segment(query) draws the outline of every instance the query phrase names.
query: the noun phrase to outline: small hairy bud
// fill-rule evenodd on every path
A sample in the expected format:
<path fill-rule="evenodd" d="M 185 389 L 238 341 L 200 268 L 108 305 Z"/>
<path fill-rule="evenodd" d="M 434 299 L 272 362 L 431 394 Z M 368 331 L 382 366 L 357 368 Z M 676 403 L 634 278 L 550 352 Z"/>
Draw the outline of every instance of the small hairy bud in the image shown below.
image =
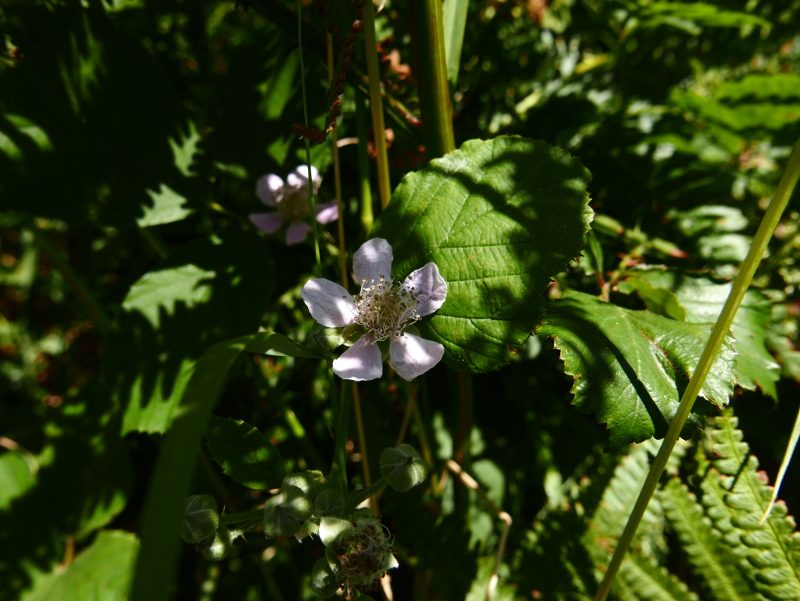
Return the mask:
<path fill-rule="evenodd" d="M 313 508 L 312 503 L 301 489 L 294 486 L 284 486 L 279 493 L 267 501 L 264 508 L 263 529 L 265 534 L 270 537 L 287 536 L 295 535 L 312 514 Z"/>
<path fill-rule="evenodd" d="M 184 506 L 184 519 L 181 528 L 180 535 L 187 543 L 196 544 L 214 534 L 219 526 L 219 517 L 216 500 L 209 495 L 191 495 L 186 500 Z"/>
<path fill-rule="evenodd" d="M 228 556 L 232 548 L 232 535 L 228 528 L 221 525 L 213 535 L 201 541 L 198 547 L 206 559 L 212 561 L 219 561 Z"/>

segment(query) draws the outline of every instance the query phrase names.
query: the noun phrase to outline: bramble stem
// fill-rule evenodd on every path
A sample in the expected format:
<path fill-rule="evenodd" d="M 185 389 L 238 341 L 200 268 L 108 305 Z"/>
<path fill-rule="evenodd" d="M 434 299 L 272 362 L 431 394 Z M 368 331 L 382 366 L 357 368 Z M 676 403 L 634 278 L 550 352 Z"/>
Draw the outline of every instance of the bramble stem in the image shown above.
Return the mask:
<path fill-rule="evenodd" d="M 221 515 L 219 521 L 220 525 L 237 524 L 259 520 L 263 520 L 264 508 L 233 514 Z"/>
<path fill-rule="evenodd" d="M 748 253 L 740 268 L 724 306 L 716 322 L 682 398 L 679 408 L 671 423 L 653 463 L 617 546 L 594 601 L 605 600 L 632 541 L 634 535 L 652 497 L 684 424 L 703 385 L 724 338 L 728 332 L 738 309 L 747 291 L 757 267 L 788 203 L 800 175 L 800 140 L 798 140 L 789 159 L 787 166 L 761 223 Z"/>

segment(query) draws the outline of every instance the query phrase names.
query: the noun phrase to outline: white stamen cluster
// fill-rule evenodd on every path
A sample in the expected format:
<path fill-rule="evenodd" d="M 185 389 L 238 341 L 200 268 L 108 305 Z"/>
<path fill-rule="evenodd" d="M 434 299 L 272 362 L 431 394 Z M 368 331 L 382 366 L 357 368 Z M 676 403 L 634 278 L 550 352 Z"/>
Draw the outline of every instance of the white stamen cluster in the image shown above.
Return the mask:
<path fill-rule="evenodd" d="M 357 310 L 354 320 L 373 336 L 374 341 L 381 341 L 393 336 L 398 336 L 402 335 L 404 328 L 420 319 L 417 313 L 419 303 L 418 294 L 413 287 L 405 287 L 400 283 L 396 283 L 391 279 L 386 279 L 384 275 L 380 275 L 378 280 L 362 280 L 361 292 L 354 297 Z"/>
<path fill-rule="evenodd" d="M 281 200 L 277 203 L 276 208 L 279 214 L 285 218 L 290 220 L 307 218 L 311 213 L 311 204 L 309 200 L 308 189 L 304 187 L 296 190 L 286 190 Z"/>

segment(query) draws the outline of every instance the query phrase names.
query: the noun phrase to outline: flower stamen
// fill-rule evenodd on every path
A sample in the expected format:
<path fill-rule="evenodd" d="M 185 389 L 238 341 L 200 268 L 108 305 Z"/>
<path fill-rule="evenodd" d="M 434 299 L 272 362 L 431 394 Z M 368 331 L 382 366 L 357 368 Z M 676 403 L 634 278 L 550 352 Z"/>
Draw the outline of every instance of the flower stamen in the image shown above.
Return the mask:
<path fill-rule="evenodd" d="M 417 313 L 419 304 L 419 295 L 413 287 L 407 287 L 400 283 L 396 283 L 391 278 L 387 279 L 384 275 L 379 275 L 377 281 L 373 279 L 369 281 L 363 279 L 361 283 L 361 292 L 353 297 L 357 310 L 354 320 L 371 334 L 374 342 L 382 341 L 393 336 L 402 336 L 404 328 L 422 319 Z"/>

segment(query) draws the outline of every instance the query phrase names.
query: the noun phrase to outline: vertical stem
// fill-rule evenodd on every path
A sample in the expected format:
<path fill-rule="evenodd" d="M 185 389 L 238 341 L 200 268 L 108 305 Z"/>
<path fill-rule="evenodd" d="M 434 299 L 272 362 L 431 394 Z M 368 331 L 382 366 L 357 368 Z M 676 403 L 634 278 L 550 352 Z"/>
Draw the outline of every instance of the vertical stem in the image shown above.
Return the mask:
<path fill-rule="evenodd" d="M 314 194 L 314 186 L 312 178 L 310 148 L 310 143 L 308 139 L 304 138 L 306 154 L 307 176 L 309 190 L 309 194 L 312 210 L 312 225 L 318 276 L 321 275 L 321 260 L 318 229 L 316 218 L 316 200 Z M 305 73 L 302 46 L 302 4 L 301 0 L 297 0 L 298 47 L 301 77 L 301 83 L 303 102 L 304 124 L 308 129 L 308 113 L 305 80 Z"/>
<path fill-rule="evenodd" d="M 456 85 L 459 71 L 463 42 L 467 19 L 469 0 L 443 0 L 443 31 L 448 80 L 452 86 Z"/>
<path fill-rule="evenodd" d="M 361 455 L 362 470 L 365 487 L 369 487 L 372 483 L 367 452 L 366 440 L 361 410 L 359 390 L 356 382 L 353 382 L 353 403 L 356 420 L 357 429 L 357 433 L 359 441 L 359 448 Z M 374 514 L 378 516 L 377 501 L 377 497 L 373 495 L 370 499 L 370 506 Z"/>
<path fill-rule="evenodd" d="M 372 206 L 373 202 L 370 181 L 370 164 L 367 146 L 369 137 L 367 115 L 366 98 L 356 89 L 356 124 L 358 140 L 358 166 L 361 196 L 361 209 L 360 218 L 364 238 L 368 235 L 374 223 L 373 210 Z"/>
<path fill-rule="evenodd" d="M 669 427 L 616 548 L 594 601 L 602 601 L 606 598 L 648 505 L 684 424 L 689 414 L 749 286 L 758 265 L 788 203 L 800 175 L 800 140 L 797 140 L 786 169 L 759 227 L 749 251 L 739 270 L 728 297 L 707 341 L 695 370 L 684 393 L 678 410 Z"/>
<path fill-rule="evenodd" d="M 420 96 L 424 137 L 428 159 L 437 158 L 455 149 L 455 145 L 452 124 L 452 114 L 445 53 L 441 0 L 412 0 L 411 5 L 413 12 L 412 22 L 420 84 Z"/>
<path fill-rule="evenodd" d="M 370 105 L 372 114 L 375 149 L 378 168 L 378 188 L 382 208 L 386 208 L 389 202 L 391 194 L 388 160 L 385 136 L 385 129 L 378 62 L 373 0 L 367 0 L 363 14 L 365 49 L 370 92 Z"/>
<path fill-rule="evenodd" d="M 339 217 L 337 222 L 338 234 L 338 243 L 340 263 L 341 279 L 342 286 L 346 289 L 347 285 L 346 252 L 345 248 L 344 217 L 341 180 L 340 161 L 338 145 L 338 136 L 336 126 L 331 131 L 332 148 L 334 168 L 334 176 L 336 200 Z M 329 84 L 333 81 L 334 68 L 332 38 L 329 29 L 326 34 L 328 76 Z"/>
<path fill-rule="evenodd" d="M 340 391 L 338 402 L 334 404 L 334 435 L 335 433 L 334 465 L 339 469 L 343 495 L 347 497 L 349 490 L 346 467 L 347 467 L 346 458 L 347 434 L 349 419 L 349 400 L 347 396 L 348 382 L 341 380 Z M 331 371 L 330 376 L 331 396 L 334 397 L 336 393 L 335 382 L 335 377 Z"/>

